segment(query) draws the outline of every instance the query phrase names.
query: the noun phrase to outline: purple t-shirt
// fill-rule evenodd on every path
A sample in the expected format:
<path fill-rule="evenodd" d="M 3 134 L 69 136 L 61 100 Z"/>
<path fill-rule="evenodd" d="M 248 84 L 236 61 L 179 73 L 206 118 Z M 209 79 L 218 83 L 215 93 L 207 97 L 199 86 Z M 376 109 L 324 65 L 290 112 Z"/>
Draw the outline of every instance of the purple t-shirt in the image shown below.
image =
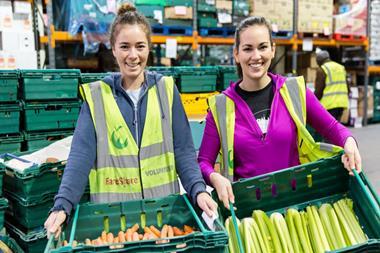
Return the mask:
<path fill-rule="evenodd" d="M 287 78 L 269 73 L 269 75 L 275 84 L 274 98 L 272 103 L 267 134 L 263 134 L 252 112 L 247 104 L 236 92 L 235 87 L 239 82 L 233 84 L 226 90 L 223 93 L 233 100 L 235 104 L 234 158 L 234 180 L 256 176 L 298 165 L 300 164 L 297 145 L 297 129 L 295 124 L 287 109 L 284 101 L 281 96 L 279 91 Z M 351 135 L 350 131 L 334 119 L 322 106 L 318 100 L 311 91 L 307 89 L 306 97 L 307 123 L 310 125 L 327 140 L 336 145 L 343 147 L 346 140 Z M 206 120 L 205 130 L 198 157 L 198 161 L 204 178 L 208 184 L 210 184 L 209 177 L 214 170 L 214 165 L 220 149 L 220 141 L 218 133 L 212 113 L 209 111 Z"/>

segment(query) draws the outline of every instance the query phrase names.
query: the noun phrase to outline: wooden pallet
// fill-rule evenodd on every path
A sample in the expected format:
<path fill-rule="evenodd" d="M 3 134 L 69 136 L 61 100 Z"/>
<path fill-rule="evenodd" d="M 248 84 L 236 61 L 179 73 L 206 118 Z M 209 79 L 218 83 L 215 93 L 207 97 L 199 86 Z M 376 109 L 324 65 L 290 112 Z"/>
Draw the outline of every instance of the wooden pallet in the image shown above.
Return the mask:
<path fill-rule="evenodd" d="M 327 40 L 332 39 L 332 34 L 328 35 L 323 34 L 325 33 L 320 33 L 304 32 L 298 32 L 298 38 L 303 39 L 307 38 L 318 39 L 325 39 Z"/>

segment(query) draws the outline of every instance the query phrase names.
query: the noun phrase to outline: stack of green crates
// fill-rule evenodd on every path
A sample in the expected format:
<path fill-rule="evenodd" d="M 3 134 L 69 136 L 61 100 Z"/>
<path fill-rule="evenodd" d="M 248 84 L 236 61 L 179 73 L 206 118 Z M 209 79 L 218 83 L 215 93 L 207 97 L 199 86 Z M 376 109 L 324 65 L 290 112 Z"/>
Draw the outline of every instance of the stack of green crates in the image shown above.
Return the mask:
<path fill-rule="evenodd" d="M 366 243 L 360 244 L 338 250 L 333 252 L 380 252 L 380 200 L 376 192 L 369 183 L 366 177 L 363 173 L 357 174 L 354 177 L 349 175 L 347 171 L 343 166 L 340 155 L 326 159 L 322 159 L 316 162 L 297 166 L 276 172 L 238 181 L 233 184 L 233 190 L 235 197 L 236 216 L 240 219 L 252 216 L 252 211 L 259 209 L 264 211 L 268 214 L 275 212 L 285 213 L 288 208 L 303 209 L 308 205 L 315 205 L 319 206 L 322 203 L 332 203 L 344 197 L 348 197 L 352 199 L 354 204 L 354 210 L 364 231 L 370 240 Z M 223 204 L 220 202 L 222 222 L 231 215 L 230 211 L 223 208 Z M 217 200 L 216 193 L 212 197 Z"/>
<path fill-rule="evenodd" d="M 95 239 L 104 231 L 116 234 L 120 231 L 123 231 L 137 223 L 139 224 L 139 233 L 143 232 L 143 227 L 153 225 L 157 228 L 161 229 L 164 224 L 180 227 L 186 225 L 196 228 L 195 232 L 186 235 L 173 237 L 169 242 L 157 244 L 155 240 L 148 240 L 132 242 L 123 242 L 122 252 L 189 252 L 206 252 L 210 253 L 225 252 L 228 239 L 226 232 L 218 221 L 215 222 L 215 231 L 208 230 L 201 220 L 185 195 L 171 195 L 167 197 L 145 200 L 137 200 L 119 203 L 103 204 L 83 204 L 78 207 L 72 221 L 62 234 L 58 243 L 50 240 L 45 251 L 53 253 L 64 252 L 111 252 L 109 245 L 99 246 L 90 246 L 83 243 L 86 238 Z M 58 244 L 64 240 L 68 240 L 69 245 L 65 246 Z M 73 239 L 79 242 L 78 246 L 72 246 Z"/>
<path fill-rule="evenodd" d="M 108 73 L 81 73 L 80 76 L 80 83 L 82 84 L 86 83 L 90 83 L 102 80 L 102 79 L 108 75 L 110 74 Z"/>
<path fill-rule="evenodd" d="M 216 91 L 216 85 L 217 81 L 218 71 L 217 67 L 209 66 L 203 67 L 177 67 L 176 70 L 179 76 L 179 84 L 180 92 L 188 93 L 211 92 Z"/>
<path fill-rule="evenodd" d="M 39 165 L 29 161 L 22 157 L 33 152 L 27 152 L 21 153 L 17 156 L 12 154 L 4 154 L 1 158 L 5 161 L 0 164 L 6 171 L 3 181 L 4 196 L 9 200 L 9 207 L 5 213 L 7 230 L 15 232 L 15 238 L 19 244 L 26 252 L 31 252 L 27 249 L 32 245 L 27 246 L 29 242 L 29 237 L 33 238 L 32 244 L 36 243 L 35 238 L 31 236 L 36 230 L 40 232 L 47 217 L 49 211 L 53 206 L 53 200 L 58 190 L 66 161 L 62 161 L 50 163 L 43 163 Z M 16 159 L 20 164 L 24 164 L 26 168 L 22 170 L 10 167 L 9 160 Z M 88 188 L 81 201 L 88 202 L 89 200 Z M 43 252 L 37 250 L 33 252 Z"/>
<path fill-rule="evenodd" d="M 40 141 L 38 146 L 39 148 L 52 142 L 46 141 L 47 136 L 67 136 L 68 130 L 72 133 L 75 127 L 81 103 L 78 97 L 78 86 L 80 78 L 80 71 L 75 69 L 68 70 L 64 69 L 53 69 L 49 70 L 20 70 L 21 86 L 21 91 L 23 103 L 23 126 L 24 136 L 27 136 L 24 150 L 28 150 L 27 148 L 35 146 L 36 141 Z M 31 141 L 35 143 L 29 143 Z"/>
<path fill-rule="evenodd" d="M 0 154 L 7 152 L 19 152 L 21 149 L 21 145 L 23 141 L 23 137 L 20 133 L 20 117 L 22 108 L 20 103 L 18 100 L 19 76 L 19 72 L 16 70 L 0 70 L 0 137 Z"/>
<path fill-rule="evenodd" d="M 218 90 L 222 91 L 229 87 L 231 82 L 235 82 L 239 80 L 239 78 L 237 72 L 236 66 L 219 66 L 218 69 L 219 69 Z"/>
<path fill-rule="evenodd" d="M 199 28 L 213 28 L 218 27 L 217 9 L 216 8 L 215 3 L 211 3 L 208 1 L 201 0 L 203 1 L 198 1 L 197 9 L 198 25 Z"/>
<path fill-rule="evenodd" d="M 23 230 L 15 226 L 7 220 L 5 224 L 8 234 L 9 232 L 10 237 L 14 239 L 20 247 L 22 251 L 20 251 L 22 253 L 22 252 L 29 253 L 40 253 L 44 252 L 47 240 L 46 234 L 46 230 L 43 228 L 39 228 L 31 230 Z M 18 253 L 19 251 L 18 251 L 14 251 Z"/>
<path fill-rule="evenodd" d="M 372 121 L 375 122 L 380 122 L 380 76 L 375 76 L 371 78 L 371 85 L 372 83 L 374 94 L 373 92 L 374 98 L 374 112 Z"/>

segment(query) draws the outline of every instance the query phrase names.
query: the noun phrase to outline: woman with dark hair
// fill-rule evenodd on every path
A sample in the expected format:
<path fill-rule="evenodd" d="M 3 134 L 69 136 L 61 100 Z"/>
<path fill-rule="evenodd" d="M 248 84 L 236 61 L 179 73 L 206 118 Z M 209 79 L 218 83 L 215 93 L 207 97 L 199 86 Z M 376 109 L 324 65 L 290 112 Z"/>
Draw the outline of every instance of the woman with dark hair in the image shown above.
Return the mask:
<path fill-rule="evenodd" d="M 178 174 L 184 188 L 196 204 L 210 216 L 216 211 L 217 205 L 206 191 L 206 185 L 202 177 L 197 161 L 188 121 L 177 90 L 172 77 L 163 76 L 157 73 L 145 70 L 151 45 L 151 33 L 150 26 L 145 17 L 137 12 L 131 4 L 125 4 L 120 8 L 111 28 L 110 40 L 113 53 L 121 72 L 105 77 L 102 81 L 81 85 L 80 90 L 84 101 L 74 134 L 70 153 L 58 194 L 55 197 L 54 206 L 45 224 L 49 236 L 54 233 L 57 238 L 61 230 L 61 225 L 79 201 L 89 180 L 91 202 L 104 203 L 126 201 L 136 199 L 161 197 L 179 192 Z"/>
<path fill-rule="evenodd" d="M 351 175 L 353 169 L 361 170 L 361 158 L 355 141 L 350 132 L 338 122 L 325 110 L 311 91 L 307 90 L 302 77 L 288 78 L 268 72 L 271 62 L 275 55 L 275 45 L 272 39 L 271 27 L 263 17 L 249 17 L 241 22 L 235 33 L 235 43 L 233 52 L 240 80 L 232 84 L 224 92 L 209 99 L 209 105 L 210 109 L 206 119 L 206 126 L 198 158 L 203 176 L 207 183 L 216 189 L 219 198 L 228 209 L 230 202 L 234 203 L 234 195 L 232 191 L 231 182 L 239 179 L 252 177 L 283 169 L 337 154 L 344 148 L 345 153 L 342 157 L 342 162 Z M 305 128 L 307 122 L 334 145 L 323 143 L 316 143 Z M 221 173 L 214 171 L 214 165 L 218 155 L 221 154 Z"/>

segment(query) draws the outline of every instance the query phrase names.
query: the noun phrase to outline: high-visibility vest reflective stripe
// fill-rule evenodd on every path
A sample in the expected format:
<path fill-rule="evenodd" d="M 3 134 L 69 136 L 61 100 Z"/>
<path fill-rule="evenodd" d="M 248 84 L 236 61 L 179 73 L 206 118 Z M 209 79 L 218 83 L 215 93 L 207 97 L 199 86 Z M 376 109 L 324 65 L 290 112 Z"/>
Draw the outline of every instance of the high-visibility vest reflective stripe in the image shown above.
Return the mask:
<path fill-rule="evenodd" d="M 324 63 L 321 67 L 325 73 L 326 77 L 325 84 L 326 84 L 321 101 L 321 103 L 327 110 L 335 108 L 347 108 L 349 103 L 348 98 L 348 92 L 346 80 L 346 74 L 344 66 L 332 61 Z"/>
<path fill-rule="evenodd" d="M 221 174 L 232 181 L 233 181 L 233 173 L 234 165 L 233 161 L 234 157 L 233 148 L 233 144 L 234 136 L 227 133 L 234 133 L 235 121 L 235 106 L 233 100 L 229 99 L 223 94 L 219 94 L 208 99 L 209 106 L 212 112 L 219 134 L 220 141 L 221 145 L 220 153 L 221 157 Z"/>
<path fill-rule="evenodd" d="M 114 202 L 135 199 L 160 197 L 179 192 L 179 186 L 175 166 L 172 129 L 172 108 L 174 83 L 172 77 L 163 77 L 156 86 L 149 88 L 146 117 L 140 150 L 136 143 L 116 103 L 110 86 L 100 81 L 89 84 L 81 85 L 81 94 L 88 103 L 96 131 L 97 143 L 97 154 L 96 167 L 92 169 L 89 176 L 91 201 L 96 202 Z"/>
<path fill-rule="evenodd" d="M 295 78 L 287 78 L 286 82 L 279 91 L 284 100 L 290 114 L 297 127 L 298 145 L 299 159 L 301 164 L 315 161 L 319 159 L 333 156 L 342 151 L 342 148 L 331 144 L 323 143 L 316 143 L 306 128 L 306 90 L 303 77 L 299 77 Z M 233 100 L 223 94 L 224 93 L 209 98 L 209 106 L 216 124 L 220 139 L 221 147 L 220 151 L 222 163 L 222 169 L 221 173 L 227 178 L 233 181 L 233 173 L 234 169 L 233 162 L 234 146 L 233 148 L 235 117 L 235 108 Z"/>
<path fill-rule="evenodd" d="M 280 93 L 292 118 L 295 123 L 297 128 L 298 144 L 298 150 L 300 163 L 302 164 L 316 161 L 322 158 L 332 157 L 342 151 L 341 147 L 331 144 L 326 143 L 316 142 L 306 128 L 306 88 L 303 77 L 297 77 L 295 78 L 287 78 L 286 83 L 280 88 Z"/>

